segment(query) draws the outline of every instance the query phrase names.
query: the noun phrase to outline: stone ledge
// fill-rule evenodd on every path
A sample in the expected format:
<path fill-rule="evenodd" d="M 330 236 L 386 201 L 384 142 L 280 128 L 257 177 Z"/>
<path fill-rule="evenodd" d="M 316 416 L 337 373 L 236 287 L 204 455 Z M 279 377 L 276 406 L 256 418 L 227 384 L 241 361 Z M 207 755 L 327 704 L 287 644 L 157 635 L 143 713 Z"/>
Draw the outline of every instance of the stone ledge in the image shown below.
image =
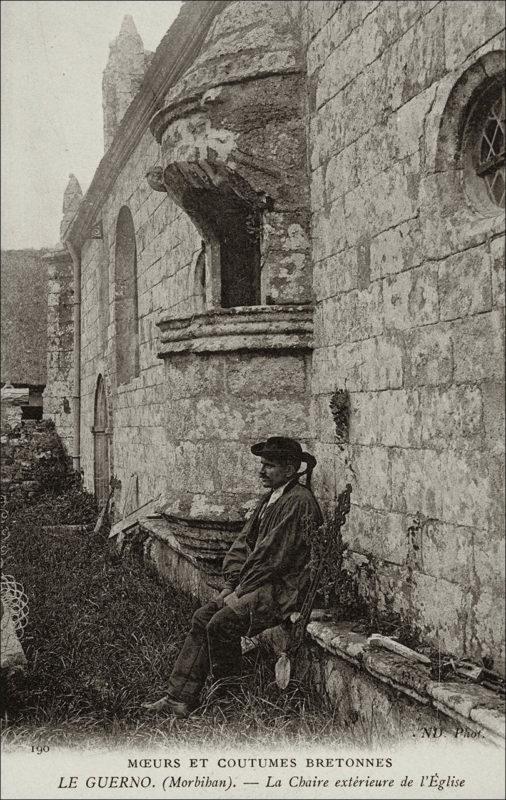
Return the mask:
<path fill-rule="evenodd" d="M 306 304 L 286 306 L 281 305 L 240 307 L 225 309 L 214 309 L 205 313 L 182 319 L 162 318 L 157 324 L 161 332 L 161 349 L 157 356 L 164 358 L 173 353 L 189 353 L 194 352 L 205 353 L 256 350 L 311 350 L 313 330 L 313 306 Z"/>
<path fill-rule="evenodd" d="M 439 682 L 431 679 L 429 667 L 411 661 L 386 650 L 370 650 L 365 635 L 353 631 L 353 623 L 347 622 L 342 623 L 313 621 L 308 624 L 307 633 L 314 643 L 332 655 L 351 663 L 383 683 L 426 706 L 430 706 L 482 736 L 494 744 L 504 745 L 506 736 L 504 702 L 499 695 L 478 684 L 471 684 L 464 681 Z"/>

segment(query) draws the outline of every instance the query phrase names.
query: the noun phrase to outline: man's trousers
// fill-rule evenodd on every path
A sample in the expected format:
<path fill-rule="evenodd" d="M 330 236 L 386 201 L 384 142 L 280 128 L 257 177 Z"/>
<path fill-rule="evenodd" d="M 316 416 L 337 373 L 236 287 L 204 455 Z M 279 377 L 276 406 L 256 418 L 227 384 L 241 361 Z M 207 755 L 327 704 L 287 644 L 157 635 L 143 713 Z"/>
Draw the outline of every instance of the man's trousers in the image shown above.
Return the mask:
<path fill-rule="evenodd" d="M 212 601 L 197 610 L 193 616 L 191 628 L 173 668 L 168 685 L 168 693 L 173 699 L 184 702 L 191 706 L 197 705 L 200 692 L 210 671 L 214 681 L 229 679 L 239 676 L 241 671 L 241 637 L 246 635 L 253 636 L 261 631 L 278 624 L 280 620 L 275 613 L 251 614 L 246 607 L 239 613 L 219 602 Z"/>

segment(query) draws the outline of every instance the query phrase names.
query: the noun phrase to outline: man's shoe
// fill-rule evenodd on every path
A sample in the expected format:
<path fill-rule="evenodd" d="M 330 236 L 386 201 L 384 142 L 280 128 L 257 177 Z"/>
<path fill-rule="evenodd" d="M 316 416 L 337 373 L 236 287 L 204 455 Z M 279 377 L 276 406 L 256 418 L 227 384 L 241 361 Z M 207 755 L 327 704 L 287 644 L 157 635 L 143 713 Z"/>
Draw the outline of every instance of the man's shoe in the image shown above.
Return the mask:
<path fill-rule="evenodd" d="M 141 707 L 149 713 L 158 714 L 156 713 L 166 712 L 170 713 L 179 718 L 186 718 L 189 716 L 193 709 L 190 705 L 182 701 L 178 701 L 167 695 L 157 701 L 149 703 L 143 703 Z"/>

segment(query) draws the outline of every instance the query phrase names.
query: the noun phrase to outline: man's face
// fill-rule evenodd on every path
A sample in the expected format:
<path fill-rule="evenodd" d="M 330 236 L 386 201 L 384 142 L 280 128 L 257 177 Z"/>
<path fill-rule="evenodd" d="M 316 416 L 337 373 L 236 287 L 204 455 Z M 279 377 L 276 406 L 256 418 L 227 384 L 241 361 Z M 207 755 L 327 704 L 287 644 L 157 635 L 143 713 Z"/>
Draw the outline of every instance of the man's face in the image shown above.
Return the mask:
<path fill-rule="evenodd" d="M 289 463 L 281 464 L 266 458 L 261 457 L 260 479 L 265 487 L 274 489 L 278 488 L 287 482 L 295 473 L 294 465 Z"/>

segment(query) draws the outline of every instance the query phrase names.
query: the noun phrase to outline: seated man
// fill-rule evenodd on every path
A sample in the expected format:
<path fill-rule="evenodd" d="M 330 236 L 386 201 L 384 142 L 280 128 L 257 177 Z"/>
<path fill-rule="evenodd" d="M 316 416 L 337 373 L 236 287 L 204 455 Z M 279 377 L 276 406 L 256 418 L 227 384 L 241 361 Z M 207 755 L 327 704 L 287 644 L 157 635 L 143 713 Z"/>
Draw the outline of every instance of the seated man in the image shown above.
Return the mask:
<path fill-rule="evenodd" d="M 224 559 L 223 568 L 225 587 L 217 598 L 197 610 L 192 619 L 192 626 L 173 668 L 169 681 L 167 695 L 157 702 L 143 705 L 150 711 L 166 710 L 180 717 L 186 717 L 198 704 L 199 695 L 209 672 L 215 681 L 223 682 L 239 676 L 241 668 L 241 637 L 254 635 L 281 622 L 301 603 L 308 584 L 309 547 L 303 536 L 323 523 L 321 511 L 309 487 L 311 474 L 316 462 L 313 456 L 304 452 L 298 442 L 288 437 L 273 437 L 252 446 L 252 453 L 261 458 L 260 479 L 269 490 L 262 498 Z M 299 484 L 299 476 L 306 474 L 306 486 Z M 297 473 L 302 462 L 308 464 L 304 473 Z"/>

